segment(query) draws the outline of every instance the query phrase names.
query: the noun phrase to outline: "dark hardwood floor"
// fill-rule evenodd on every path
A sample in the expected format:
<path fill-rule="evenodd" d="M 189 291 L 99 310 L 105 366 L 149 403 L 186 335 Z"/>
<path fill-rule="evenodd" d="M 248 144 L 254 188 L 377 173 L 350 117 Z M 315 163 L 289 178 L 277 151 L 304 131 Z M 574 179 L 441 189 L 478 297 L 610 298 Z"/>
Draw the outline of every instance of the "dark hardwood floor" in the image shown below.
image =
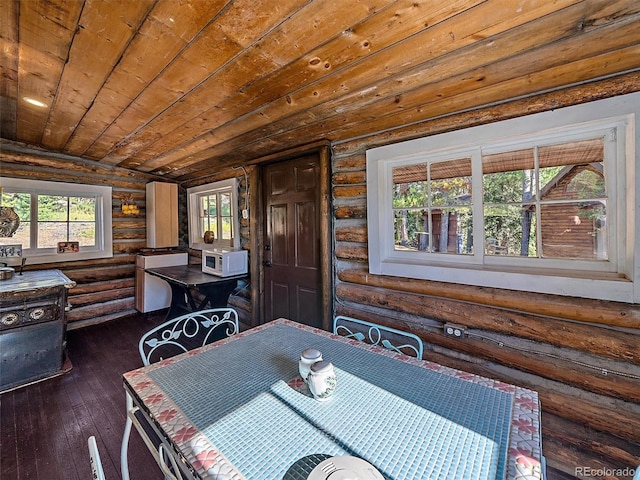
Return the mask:
<path fill-rule="evenodd" d="M 0 480 L 83 480 L 91 478 L 87 442 L 88 436 L 95 435 L 107 480 L 120 479 L 120 448 L 125 419 L 125 398 L 121 377 L 123 373 L 142 366 L 138 350 L 138 341 L 142 334 L 162 321 L 163 314 L 139 315 L 67 332 L 67 349 L 73 368 L 66 374 L 0 395 Z M 137 433 L 133 428 L 129 445 L 129 461 L 131 480 L 159 480 L 164 477 Z M 575 478 L 549 468 L 547 480 L 575 480 Z"/>
<path fill-rule="evenodd" d="M 142 366 L 137 344 L 140 336 L 163 320 L 163 315 L 140 315 L 67 332 L 67 354 L 73 367 L 69 373 L 0 395 L 0 479 L 5 480 L 39 479 L 44 480 L 82 480 L 91 478 L 87 442 L 88 436 L 95 435 L 107 480 L 120 478 L 120 448 L 125 419 L 125 398 L 121 377 L 124 372 Z M 157 480 L 162 478 L 161 472 L 134 428 L 129 445 L 129 466 L 132 480 Z"/>

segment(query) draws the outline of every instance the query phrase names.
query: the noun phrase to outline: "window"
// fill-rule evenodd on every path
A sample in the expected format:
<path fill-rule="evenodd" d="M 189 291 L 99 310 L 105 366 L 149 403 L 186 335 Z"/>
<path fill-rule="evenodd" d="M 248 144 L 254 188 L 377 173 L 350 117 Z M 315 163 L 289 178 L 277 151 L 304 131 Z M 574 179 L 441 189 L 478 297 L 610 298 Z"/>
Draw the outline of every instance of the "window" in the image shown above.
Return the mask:
<path fill-rule="evenodd" d="M 0 237 L 0 245 L 21 244 L 23 256 L 27 258 L 29 263 L 42 263 L 112 257 L 111 200 L 111 187 L 7 178 L 1 178 L 2 190 L 1 204 L 6 207 L 12 207 L 19 217 L 19 226 L 12 237 Z M 79 249 L 65 249 L 65 253 L 58 253 L 58 242 L 78 242 Z"/>
<path fill-rule="evenodd" d="M 189 243 L 191 248 L 203 249 L 220 248 L 239 248 L 239 231 L 237 210 L 237 183 L 235 178 L 187 189 L 189 215 Z"/>
<path fill-rule="evenodd" d="M 615 144 L 615 126 L 611 129 L 592 133 L 595 137 L 582 140 L 568 140 L 548 145 L 537 144 L 531 148 L 515 151 L 506 151 L 482 156 L 482 173 L 484 232 L 485 241 L 495 240 L 495 249 L 484 251 L 488 255 L 507 255 L 542 259 L 607 261 L 609 236 L 606 230 L 607 205 L 608 201 L 604 164 L 606 143 Z M 595 270 L 601 269 L 598 264 L 590 264 L 588 269 Z"/>
<path fill-rule="evenodd" d="M 633 94 L 634 99 L 621 97 L 373 149 L 367 152 L 369 267 L 371 273 L 394 275 L 484 286 L 632 302 L 640 300 L 636 270 L 633 266 L 637 261 L 635 191 L 635 112 L 630 105 L 640 105 L 640 95 Z"/>

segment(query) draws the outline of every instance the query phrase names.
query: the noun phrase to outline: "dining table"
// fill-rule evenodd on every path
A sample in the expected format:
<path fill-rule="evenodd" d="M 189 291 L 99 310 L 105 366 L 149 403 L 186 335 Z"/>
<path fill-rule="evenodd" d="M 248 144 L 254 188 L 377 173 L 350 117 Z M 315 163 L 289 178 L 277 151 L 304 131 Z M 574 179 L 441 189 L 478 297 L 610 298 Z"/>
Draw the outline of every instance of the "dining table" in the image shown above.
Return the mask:
<path fill-rule="evenodd" d="M 305 480 L 319 464 L 331 458 L 356 457 L 369 463 L 387 480 L 528 480 L 544 478 L 539 401 L 536 391 L 413 357 L 281 318 L 185 353 L 123 374 L 127 414 L 143 418 L 149 425 L 135 427 L 144 436 L 149 427 L 160 437 L 165 459 L 159 460 L 164 471 L 173 469 L 176 478 L 228 480 Z M 302 350 L 314 348 L 334 367 L 337 381 L 334 394 L 326 401 L 316 401 L 299 373 L 298 364 Z M 122 440 L 122 479 L 128 480 L 127 444 Z"/>

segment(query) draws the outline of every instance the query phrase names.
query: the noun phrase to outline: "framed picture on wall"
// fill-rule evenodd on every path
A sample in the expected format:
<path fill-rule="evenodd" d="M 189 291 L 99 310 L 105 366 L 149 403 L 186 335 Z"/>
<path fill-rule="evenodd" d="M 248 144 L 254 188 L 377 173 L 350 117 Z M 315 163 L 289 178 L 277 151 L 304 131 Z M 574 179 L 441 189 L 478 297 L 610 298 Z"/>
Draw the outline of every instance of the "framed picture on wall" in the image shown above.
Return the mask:
<path fill-rule="evenodd" d="M 79 242 L 75 241 L 69 241 L 65 242 L 58 242 L 57 247 L 58 245 L 57 252 L 58 253 L 77 253 L 79 250 Z"/>

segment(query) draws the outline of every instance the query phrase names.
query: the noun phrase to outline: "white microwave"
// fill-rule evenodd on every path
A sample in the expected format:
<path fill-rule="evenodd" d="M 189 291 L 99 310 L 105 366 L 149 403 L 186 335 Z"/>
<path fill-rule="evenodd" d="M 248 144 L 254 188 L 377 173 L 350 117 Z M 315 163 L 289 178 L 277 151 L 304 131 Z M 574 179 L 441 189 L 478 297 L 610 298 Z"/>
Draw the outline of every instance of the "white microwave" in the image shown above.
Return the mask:
<path fill-rule="evenodd" d="M 237 275 L 246 274 L 248 270 L 248 254 L 247 250 L 233 250 L 216 249 L 212 250 L 202 250 L 202 272 L 224 277 Z"/>

